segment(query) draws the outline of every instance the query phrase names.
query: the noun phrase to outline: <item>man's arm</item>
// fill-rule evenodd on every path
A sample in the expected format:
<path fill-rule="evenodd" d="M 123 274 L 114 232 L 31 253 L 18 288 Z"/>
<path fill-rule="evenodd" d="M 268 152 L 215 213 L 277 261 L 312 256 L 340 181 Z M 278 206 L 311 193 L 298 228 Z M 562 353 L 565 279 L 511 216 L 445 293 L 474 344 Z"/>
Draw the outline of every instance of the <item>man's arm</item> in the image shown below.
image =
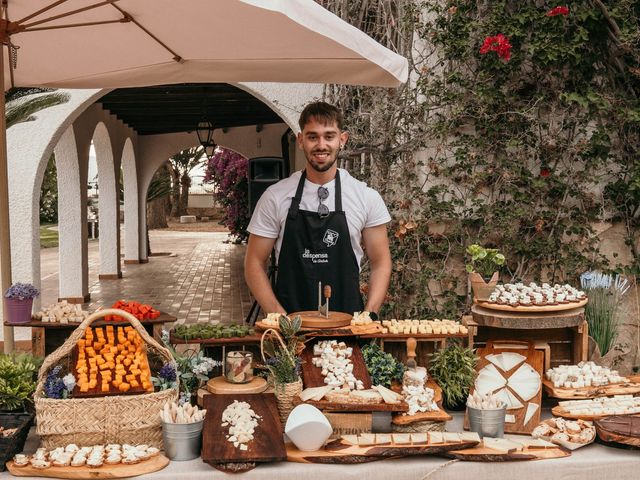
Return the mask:
<path fill-rule="evenodd" d="M 244 264 L 245 280 L 252 294 L 259 304 L 265 313 L 286 313 L 284 309 L 278 301 L 274 293 L 265 269 L 267 261 L 275 244 L 276 239 L 250 234 Z"/>
<path fill-rule="evenodd" d="M 390 280 L 392 264 L 387 233 L 386 223 L 375 227 L 365 228 L 362 232 L 363 245 L 370 262 L 370 270 L 369 289 L 367 297 L 367 302 L 365 306 L 365 311 L 378 312 L 386 296 Z"/>

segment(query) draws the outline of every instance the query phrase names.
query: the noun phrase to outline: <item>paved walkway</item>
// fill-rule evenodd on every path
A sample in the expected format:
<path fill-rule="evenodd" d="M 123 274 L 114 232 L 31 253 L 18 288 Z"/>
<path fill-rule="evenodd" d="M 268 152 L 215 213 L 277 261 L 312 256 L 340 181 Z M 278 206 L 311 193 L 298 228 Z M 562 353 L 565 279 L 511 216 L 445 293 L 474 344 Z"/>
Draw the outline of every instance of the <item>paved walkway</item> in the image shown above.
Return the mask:
<path fill-rule="evenodd" d="M 98 280 L 99 254 L 97 241 L 89 241 L 89 278 L 91 301 L 84 307 L 91 311 L 100 306 L 107 307 L 119 299 L 135 300 L 150 304 L 156 308 L 176 316 L 179 323 L 214 322 L 228 323 L 235 322 L 241 323 L 246 317 L 252 302 L 243 274 L 243 262 L 246 246 L 227 243 L 228 233 L 200 232 L 183 232 L 156 230 L 150 232 L 151 251 L 157 253 L 164 252 L 172 255 L 152 256 L 147 264 L 123 265 L 123 278 L 118 280 Z M 42 306 L 49 305 L 58 299 L 58 248 L 50 248 L 41 250 Z M 15 331 L 16 340 L 30 339 L 30 329 L 20 328 Z"/>

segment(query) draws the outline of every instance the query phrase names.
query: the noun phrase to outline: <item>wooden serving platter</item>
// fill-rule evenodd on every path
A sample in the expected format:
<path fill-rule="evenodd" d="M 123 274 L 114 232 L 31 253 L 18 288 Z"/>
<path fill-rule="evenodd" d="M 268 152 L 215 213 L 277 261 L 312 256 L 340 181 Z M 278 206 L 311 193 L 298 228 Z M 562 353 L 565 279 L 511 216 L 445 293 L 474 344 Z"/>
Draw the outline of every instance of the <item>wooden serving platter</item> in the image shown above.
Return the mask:
<path fill-rule="evenodd" d="M 302 326 L 309 328 L 332 328 L 349 326 L 354 315 L 330 310 L 328 318 L 316 311 L 300 311 L 288 314 L 289 318 L 293 319 L 299 315 L 302 320 Z"/>
<path fill-rule="evenodd" d="M 283 428 L 280 422 L 275 396 L 273 394 L 262 393 L 258 394 L 218 395 L 205 395 L 204 400 L 204 407 L 207 411 L 203 431 L 202 460 L 212 465 L 224 463 L 273 462 L 286 460 L 287 456 L 282 435 Z M 221 427 L 222 412 L 235 400 L 249 403 L 253 411 L 261 418 L 254 432 L 254 439 L 247 443 L 248 449 L 244 451 L 237 448 L 227 440 L 228 427 Z"/>
<path fill-rule="evenodd" d="M 609 416 L 595 421 L 596 432 L 598 437 L 604 442 L 640 448 L 640 417 L 636 416 Z"/>
<path fill-rule="evenodd" d="M 239 384 L 229 383 L 224 376 L 218 376 L 208 381 L 206 385 L 208 391 L 213 394 L 255 394 L 264 392 L 268 387 L 267 382 L 263 377 L 254 377 L 250 382 Z"/>
<path fill-rule="evenodd" d="M 518 306 L 514 307 L 509 305 L 505 305 L 481 301 L 474 299 L 474 303 L 484 308 L 503 311 L 514 312 L 551 312 L 575 309 L 583 306 L 587 304 L 588 298 L 581 300 L 582 301 L 565 303 L 554 305 L 547 305 L 541 306 L 537 305 L 527 306 Z"/>
<path fill-rule="evenodd" d="M 440 408 L 436 411 L 426 412 L 420 412 L 413 415 L 402 415 L 404 414 L 393 415 L 392 423 L 396 425 L 407 425 L 419 422 L 427 421 L 438 422 L 444 422 L 449 421 L 453 418 L 447 412 Z"/>
<path fill-rule="evenodd" d="M 375 411 L 398 412 L 405 412 L 408 410 L 408 406 L 404 401 L 396 404 L 390 404 L 382 402 L 378 403 L 340 403 L 323 400 L 318 401 L 310 400 L 304 402 L 298 397 L 296 397 L 293 402 L 296 406 L 300 404 L 305 403 L 312 405 L 319 409 L 324 411 L 347 412 L 371 412 Z"/>
<path fill-rule="evenodd" d="M 544 389 L 548 396 L 551 397 L 566 400 L 572 400 L 589 399 L 598 397 L 618 395 L 633 394 L 640 393 L 640 375 L 626 377 L 630 380 L 627 382 L 614 383 L 601 386 L 593 386 L 578 388 L 568 388 L 554 387 L 553 383 L 545 378 L 543 380 Z"/>
<path fill-rule="evenodd" d="M 309 342 L 302 353 L 302 361 L 303 359 L 302 371 L 303 383 L 305 388 L 325 386 L 324 379 L 321 373 L 321 369 L 314 366 L 312 360 L 314 356 L 313 351 L 313 345 L 318 342 Z M 361 350 L 359 346 L 354 339 L 346 339 L 345 342 L 348 347 L 352 347 L 352 353 L 351 360 L 354 366 L 353 371 L 355 378 L 362 381 L 365 389 L 370 389 L 372 385 Z"/>
<path fill-rule="evenodd" d="M 551 411 L 554 416 L 556 416 L 568 419 L 577 420 L 579 419 L 593 421 L 601 419 L 607 417 L 614 416 L 610 413 L 607 413 L 598 415 L 592 414 L 588 415 L 586 414 L 572 414 L 565 410 L 559 406 L 554 406 Z M 629 414 L 628 416 L 638 416 L 640 415 L 634 414 Z"/>
<path fill-rule="evenodd" d="M 473 441 L 464 441 L 447 443 L 416 445 L 386 445 L 363 447 L 351 445 L 340 438 L 327 444 L 323 450 L 312 452 L 305 452 L 298 450 L 293 444 L 287 443 L 287 460 L 291 462 L 304 463 L 333 464 L 355 464 L 371 462 L 388 458 L 410 456 L 439 454 L 455 449 L 459 450 L 472 447 L 478 443 Z"/>
<path fill-rule="evenodd" d="M 464 461 L 487 462 L 495 462 L 516 461 L 533 460 L 554 459 L 568 457 L 572 454 L 569 451 L 559 446 L 544 448 L 525 448 L 521 451 L 506 453 L 488 448 L 482 445 L 468 449 L 448 451 L 442 455 Z"/>
<path fill-rule="evenodd" d="M 163 455 L 158 455 L 139 463 L 131 465 L 120 464 L 114 465 L 104 465 L 98 468 L 92 468 L 87 466 L 75 467 L 70 466 L 64 467 L 52 466 L 46 469 L 38 469 L 28 465 L 24 467 L 17 467 L 12 460 L 6 463 L 7 468 L 12 475 L 23 477 L 42 477 L 72 479 L 114 479 L 132 477 L 155 472 L 164 469 L 169 463 L 169 459 Z"/>

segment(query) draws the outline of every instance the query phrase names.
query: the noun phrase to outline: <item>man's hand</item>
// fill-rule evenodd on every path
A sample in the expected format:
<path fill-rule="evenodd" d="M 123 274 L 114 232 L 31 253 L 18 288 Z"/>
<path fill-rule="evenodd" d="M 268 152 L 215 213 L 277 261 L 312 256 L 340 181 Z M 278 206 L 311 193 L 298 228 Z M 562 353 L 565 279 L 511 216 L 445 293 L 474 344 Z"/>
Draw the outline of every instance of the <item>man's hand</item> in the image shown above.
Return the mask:
<path fill-rule="evenodd" d="M 259 304 L 265 313 L 286 313 L 284 309 L 278 301 L 274 293 L 269 279 L 266 273 L 266 265 L 275 243 L 276 239 L 258 236 L 250 233 L 244 264 L 245 280 L 252 294 Z"/>
<path fill-rule="evenodd" d="M 378 312 L 386 296 L 390 280 L 392 264 L 387 233 L 386 223 L 375 227 L 365 228 L 362 232 L 363 245 L 371 265 L 370 270 L 369 289 L 367 297 L 367 303 L 365 306 L 365 311 Z"/>

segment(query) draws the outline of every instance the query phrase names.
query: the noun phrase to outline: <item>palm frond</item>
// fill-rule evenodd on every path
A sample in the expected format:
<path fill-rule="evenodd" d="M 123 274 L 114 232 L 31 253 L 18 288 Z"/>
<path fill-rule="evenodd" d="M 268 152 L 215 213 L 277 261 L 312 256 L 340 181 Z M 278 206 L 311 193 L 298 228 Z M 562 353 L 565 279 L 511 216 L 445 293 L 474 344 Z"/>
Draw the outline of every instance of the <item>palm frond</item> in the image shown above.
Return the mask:
<path fill-rule="evenodd" d="M 69 94 L 56 92 L 39 96 L 35 98 L 25 99 L 21 97 L 8 103 L 6 111 L 6 123 L 8 128 L 18 123 L 34 120 L 33 114 L 46 108 L 65 103 L 69 100 Z"/>

